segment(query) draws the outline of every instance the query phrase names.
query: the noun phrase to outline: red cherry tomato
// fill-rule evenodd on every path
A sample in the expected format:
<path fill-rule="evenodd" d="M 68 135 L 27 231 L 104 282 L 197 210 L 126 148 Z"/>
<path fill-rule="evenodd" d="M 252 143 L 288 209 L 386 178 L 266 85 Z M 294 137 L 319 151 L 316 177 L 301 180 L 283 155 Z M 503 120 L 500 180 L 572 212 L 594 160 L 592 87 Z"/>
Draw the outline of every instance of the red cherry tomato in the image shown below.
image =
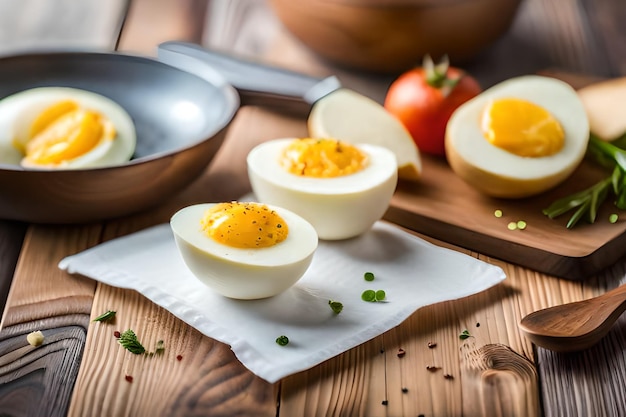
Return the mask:
<path fill-rule="evenodd" d="M 427 56 L 422 67 L 417 67 L 402 74 L 390 85 L 385 99 L 384 106 L 389 112 L 397 117 L 408 130 L 420 151 L 434 155 L 445 156 L 444 140 L 447 122 L 455 109 L 465 102 L 479 94 L 482 90 L 476 79 L 457 68 L 449 66 L 446 60 L 435 66 Z"/>

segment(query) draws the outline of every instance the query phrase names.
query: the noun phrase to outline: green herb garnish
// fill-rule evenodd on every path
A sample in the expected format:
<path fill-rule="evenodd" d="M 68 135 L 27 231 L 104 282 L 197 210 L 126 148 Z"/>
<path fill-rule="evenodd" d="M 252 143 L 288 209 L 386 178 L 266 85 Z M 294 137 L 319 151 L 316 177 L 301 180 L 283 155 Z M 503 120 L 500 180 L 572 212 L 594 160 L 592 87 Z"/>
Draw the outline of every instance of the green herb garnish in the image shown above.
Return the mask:
<path fill-rule="evenodd" d="M 362 300 L 368 302 L 372 302 L 376 301 L 376 292 L 373 290 L 365 290 L 362 294 L 361 296 Z"/>
<path fill-rule="evenodd" d="M 361 297 L 363 301 L 370 302 L 379 302 L 385 300 L 386 296 L 386 294 L 384 290 L 376 290 L 378 291 L 370 290 L 366 290 L 362 293 Z"/>
<path fill-rule="evenodd" d="M 615 213 L 611 213 L 609 217 L 609 222 L 613 224 L 617 222 L 619 218 L 619 215 Z"/>
<path fill-rule="evenodd" d="M 143 345 L 139 341 L 136 335 L 133 331 L 129 329 L 121 334 L 119 338 L 118 337 L 118 342 L 125 348 L 134 354 L 142 354 L 146 351 Z"/>
<path fill-rule="evenodd" d="M 566 225 L 568 229 L 572 228 L 583 218 L 593 224 L 596 219 L 598 210 L 609 194 L 613 194 L 615 206 L 620 209 L 626 209 L 626 151 L 615 144 L 621 144 L 623 137 L 611 143 L 602 140 L 591 134 L 586 152 L 602 165 L 614 169 L 610 175 L 588 188 L 557 200 L 543 210 L 544 214 L 552 219 L 575 209 Z"/>
<path fill-rule="evenodd" d="M 276 343 L 281 346 L 286 346 L 289 342 L 288 336 L 282 335 L 276 339 Z"/>
<path fill-rule="evenodd" d="M 471 336 L 468 330 L 464 330 L 460 333 L 459 338 L 462 340 L 464 340 L 470 337 L 472 337 Z"/>
<path fill-rule="evenodd" d="M 115 311 L 110 310 L 93 319 L 93 322 L 106 322 L 111 321 L 115 318 L 116 312 L 116 311 Z"/>
<path fill-rule="evenodd" d="M 329 300 L 328 304 L 335 314 L 340 314 L 343 309 L 343 305 L 342 303 L 337 301 Z"/>
<path fill-rule="evenodd" d="M 154 352 L 151 352 L 150 355 L 161 354 L 164 352 L 165 348 L 164 341 L 162 340 L 160 340 L 156 343 Z"/>
<path fill-rule="evenodd" d="M 374 280 L 375 279 L 375 275 L 371 272 L 366 272 L 365 271 L 364 276 L 365 281 L 370 281 L 370 282 Z"/>

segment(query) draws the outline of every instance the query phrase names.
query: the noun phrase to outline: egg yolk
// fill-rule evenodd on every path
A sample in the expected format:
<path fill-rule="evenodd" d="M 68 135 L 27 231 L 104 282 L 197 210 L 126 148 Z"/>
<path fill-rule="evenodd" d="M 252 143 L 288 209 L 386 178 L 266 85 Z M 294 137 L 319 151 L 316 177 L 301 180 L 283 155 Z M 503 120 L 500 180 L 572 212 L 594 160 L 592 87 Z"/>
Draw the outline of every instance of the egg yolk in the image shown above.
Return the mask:
<path fill-rule="evenodd" d="M 93 149 L 103 140 L 114 140 L 116 132 L 112 122 L 99 113 L 82 108 L 73 101 L 68 100 L 59 102 L 47 108 L 39 114 L 30 127 L 29 136 L 24 143 L 17 139 L 13 142 L 25 155 L 25 159 L 34 165 L 58 165 L 87 153 Z"/>
<path fill-rule="evenodd" d="M 231 202 L 217 204 L 207 211 L 201 221 L 201 227 L 205 234 L 217 242 L 229 246 L 237 248 L 264 248 L 273 246 L 285 240 L 288 234 L 288 226 L 281 216 L 264 204 L 252 203 Z"/>
<path fill-rule="evenodd" d="M 540 157 L 552 155 L 560 151 L 564 145 L 565 135 L 562 126 L 547 110 L 531 102 L 514 98 L 507 98 L 492 101 L 485 109 L 482 118 L 482 131 L 489 142 L 502 149 L 522 157 Z"/>
<path fill-rule="evenodd" d="M 296 175 L 310 177 L 329 178 L 347 175 L 360 171 L 367 165 L 368 158 L 366 154 L 354 146 L 337 140 L 329 139 L 322 139 L 305 138 L 295 140 L 287 146 L 282 155 L 281 160 L 282 166 L 289 172 Z"/>

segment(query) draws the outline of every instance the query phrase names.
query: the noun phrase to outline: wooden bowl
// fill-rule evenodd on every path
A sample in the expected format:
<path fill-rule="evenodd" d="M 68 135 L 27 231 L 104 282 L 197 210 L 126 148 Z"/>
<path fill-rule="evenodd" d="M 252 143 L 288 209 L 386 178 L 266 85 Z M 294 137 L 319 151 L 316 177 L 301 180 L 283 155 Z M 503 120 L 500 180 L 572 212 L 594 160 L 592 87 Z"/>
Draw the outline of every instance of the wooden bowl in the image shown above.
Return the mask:
<path fill-rule="evenodd" d="M 398 73 L 421 63 L 424 55 L 429 54 L 436 60 L 446 53 L 453 63 L 467 61 L 492 43 L 508 30 L 522 0 L 301 0 L 270 0 L 270 4 L 278 17 L 289 31 L 316 53 L 334 63 L 351 68 L 382 73 Z"/>

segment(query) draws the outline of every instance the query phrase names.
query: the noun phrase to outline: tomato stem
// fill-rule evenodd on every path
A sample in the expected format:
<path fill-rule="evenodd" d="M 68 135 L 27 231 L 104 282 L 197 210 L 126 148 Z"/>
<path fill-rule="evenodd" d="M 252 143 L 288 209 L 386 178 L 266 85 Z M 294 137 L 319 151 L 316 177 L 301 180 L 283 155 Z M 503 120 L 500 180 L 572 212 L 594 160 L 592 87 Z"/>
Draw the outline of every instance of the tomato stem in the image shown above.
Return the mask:
<path fill-rule="evenodd" d="M 453 79 L 448 77 L 449 59 L 447 55 L 444 55 L 439 63 L 435 65 L 431 57 L 427 54 L 424 58 L 423 65 L 425 71 L 426 81 L 431 87 L 439 89 L 444 89 L 444 96 L 447 96 L 458 83 L 461 77 Z"/>

